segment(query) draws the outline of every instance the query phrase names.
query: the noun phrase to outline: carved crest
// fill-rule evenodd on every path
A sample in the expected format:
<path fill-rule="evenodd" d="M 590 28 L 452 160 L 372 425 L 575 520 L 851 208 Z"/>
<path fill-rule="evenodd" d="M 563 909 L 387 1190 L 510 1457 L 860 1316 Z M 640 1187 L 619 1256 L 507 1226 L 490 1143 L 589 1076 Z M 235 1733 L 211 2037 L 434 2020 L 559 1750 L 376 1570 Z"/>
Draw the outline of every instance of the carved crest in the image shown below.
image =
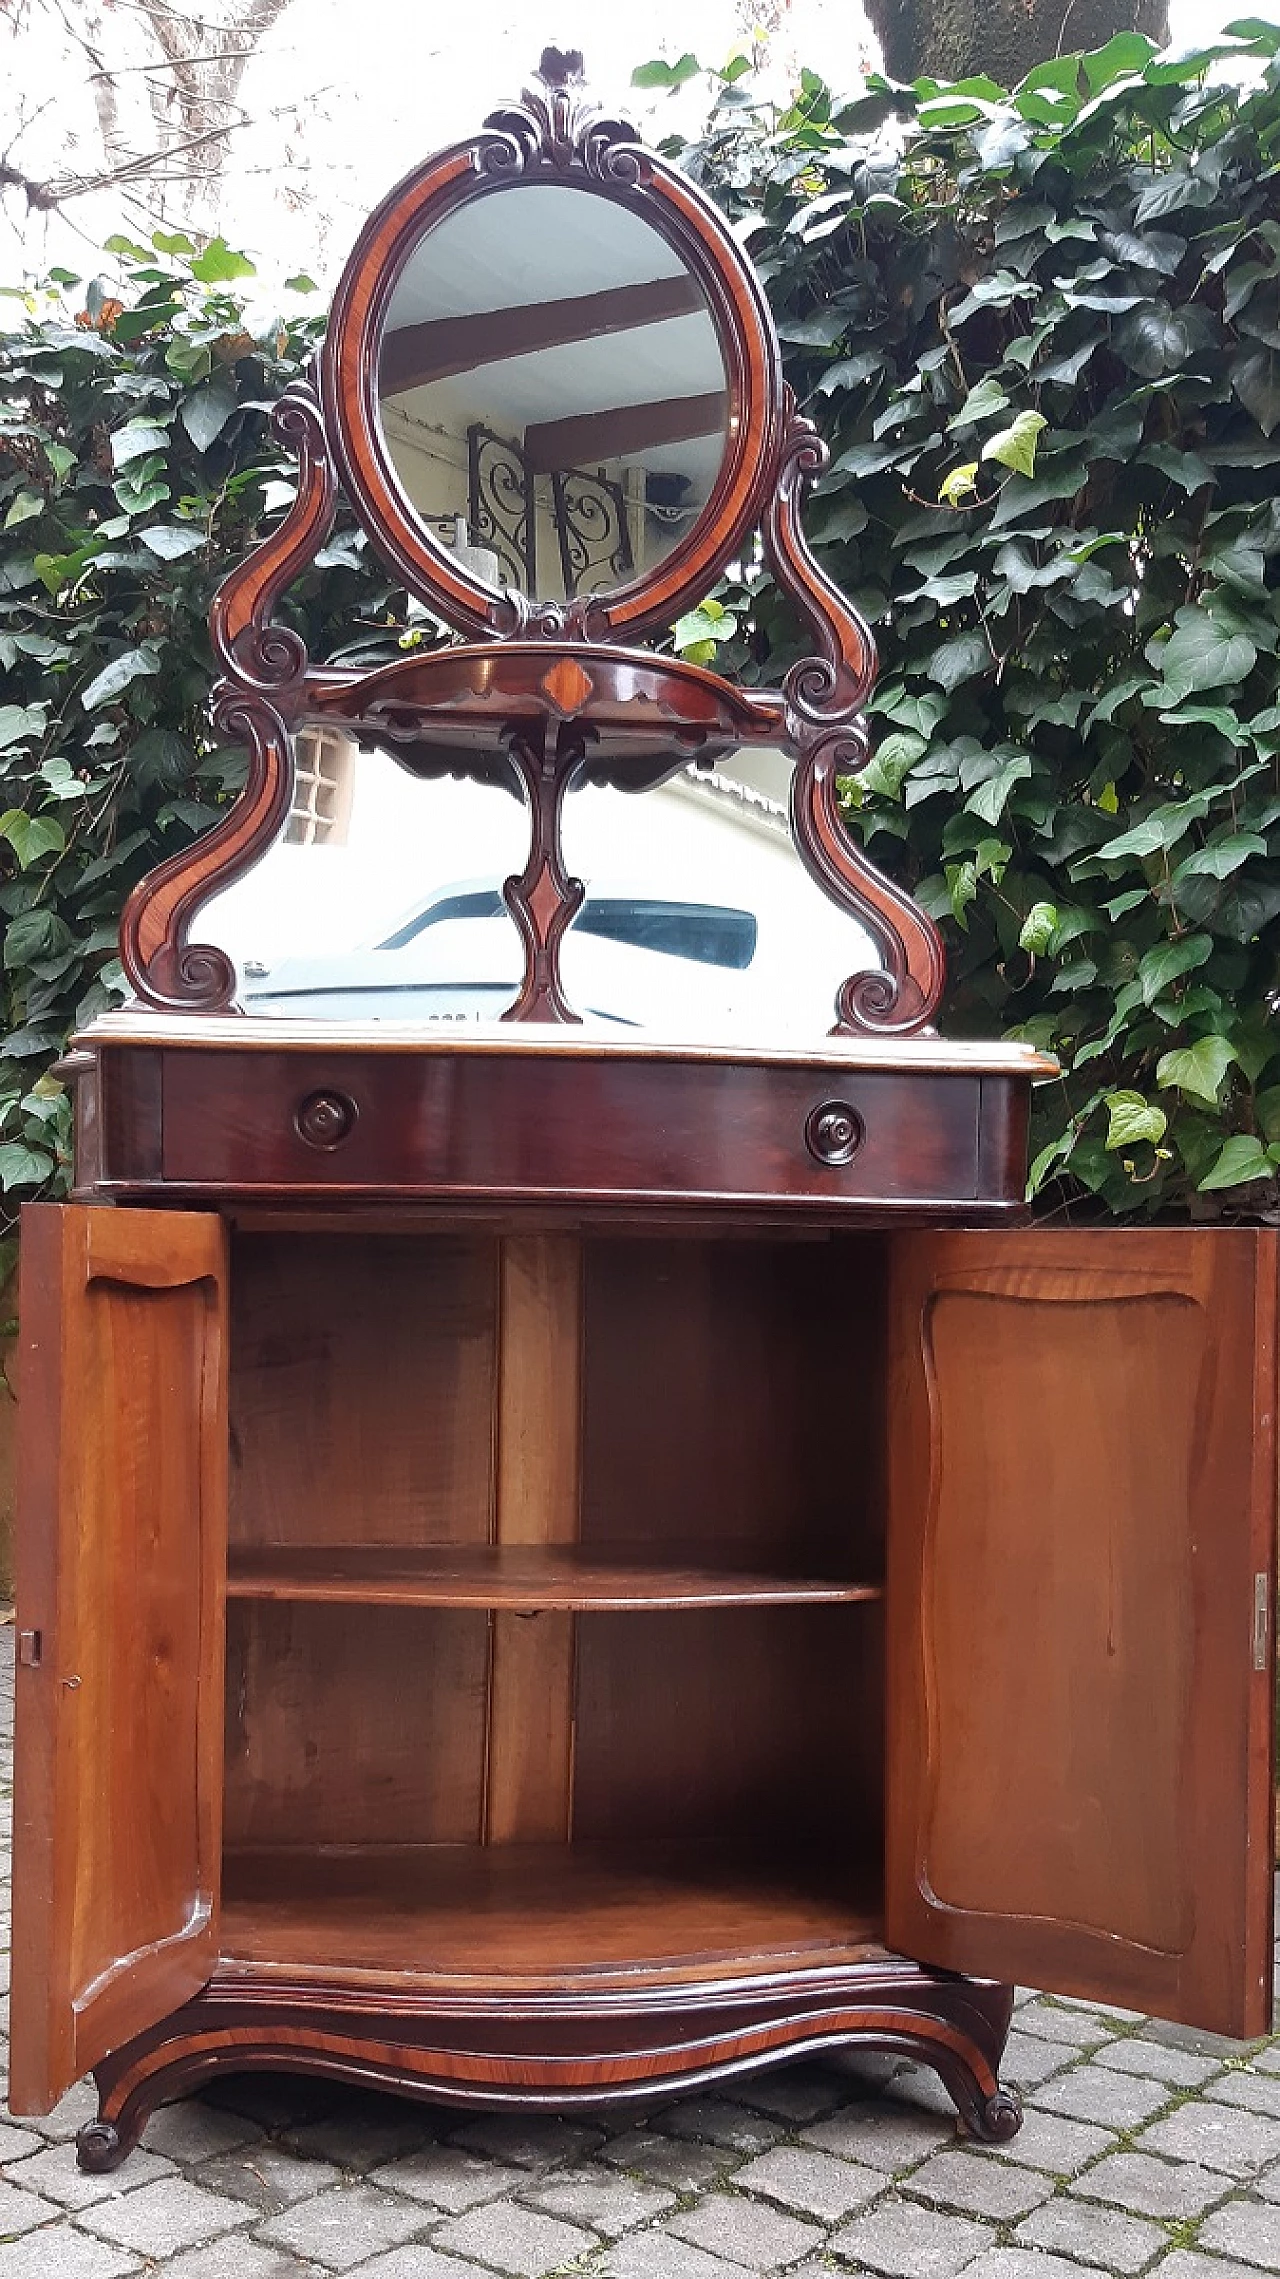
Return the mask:
<path fill-rule="evenodd" d="M 544 167 L 566 174 L 578 167 L 593 177 L 629 183 L 640 182 L 645 159 L 633 127 L 627 120 L 606 118 L 586 90 L 581 52 L 545 48 L 531 85 L 523 90 L 519 104 L 497 108 L 484 122 L 489 134 L 502 140 L 483 142 L 477 163 L 488 172 Z"/>

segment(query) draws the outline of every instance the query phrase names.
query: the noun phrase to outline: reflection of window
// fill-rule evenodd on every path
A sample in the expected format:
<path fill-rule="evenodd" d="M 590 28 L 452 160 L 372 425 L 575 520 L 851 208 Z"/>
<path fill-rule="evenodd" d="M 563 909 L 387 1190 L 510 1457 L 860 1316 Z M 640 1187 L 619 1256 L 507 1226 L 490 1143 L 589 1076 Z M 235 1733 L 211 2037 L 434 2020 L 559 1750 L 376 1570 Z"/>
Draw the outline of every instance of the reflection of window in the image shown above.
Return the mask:
<path fill-rule="evenodd" d="M 576 932 L 704 964 L 744 970 L 751 964 L 757 942 L 758 920 L 746 909 L 629 897 L 588 897 L 574 923 Z M 483 889 L 440 896 L 377 946 L 382 950 L 401 949 L 432 927 L 447 921 L 506 917 L 505 905 L 498 891 Z"/>
<path fill-rule="evenodd" d="M 284 834 L 284 843 L 293 845 L 346 844 L 352 800 L 355 746 L 347 736 L 328 728 L 302 728 L 295 740 L 295 781 L 293 799 Z"/>

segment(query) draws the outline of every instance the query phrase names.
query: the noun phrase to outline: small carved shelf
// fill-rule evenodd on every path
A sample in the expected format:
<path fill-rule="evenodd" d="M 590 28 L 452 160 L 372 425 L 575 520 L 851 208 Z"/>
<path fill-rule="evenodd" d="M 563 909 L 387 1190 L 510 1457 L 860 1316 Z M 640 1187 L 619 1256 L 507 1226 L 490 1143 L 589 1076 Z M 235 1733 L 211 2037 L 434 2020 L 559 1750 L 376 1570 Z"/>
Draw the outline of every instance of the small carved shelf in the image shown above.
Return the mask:
<path fill-rule="evenodd" d="M 650 1545 L 599 1548 L 567 1543 L 542 1547 L 503 1545 L 429 1547 L 411 1551 L 396 1545 L 300 1547 L 266 1545 L 240 1548 L 231 1553 L 227 1584 L 229 1598 L 509 1610 L 630 1611 L 854 1603 L 881 1598 L 881 1586 L 863 1581 L 753 1571 L 748 1551 L 737 1566 L 729 1552 L 718 1565 L 681 1566 L 656 1562 Z"/>

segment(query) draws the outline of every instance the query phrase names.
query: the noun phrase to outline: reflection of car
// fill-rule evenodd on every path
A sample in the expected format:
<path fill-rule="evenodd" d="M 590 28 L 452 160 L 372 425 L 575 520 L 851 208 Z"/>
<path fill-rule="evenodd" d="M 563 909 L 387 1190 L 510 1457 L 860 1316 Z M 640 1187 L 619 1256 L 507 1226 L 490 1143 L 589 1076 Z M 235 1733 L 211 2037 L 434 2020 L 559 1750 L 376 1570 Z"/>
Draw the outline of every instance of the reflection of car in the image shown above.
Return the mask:
<path fill-rule="evenodd" d="M 488 881 L 447 886 L 403 915 L 390 932 L 368 947 L 318 956 L 287 958 L 271 970 L 246 964 L 243 996 L 247 1009 L 265 1015 L 417 1021 L 490 1021 L 501 1016 L 519 988 L 524 963 L 519 937 L 498 888 Z M 734 1025 L 735 1016 L 748 1013 L 755 993 L 750 976 L 758 944 L 758 919 L 747 909 L 664 898 L 602 886 L 591 891 L 561 947 L 565 988 L 576 1009 L 589 1018 L 674 1032 Z"/>

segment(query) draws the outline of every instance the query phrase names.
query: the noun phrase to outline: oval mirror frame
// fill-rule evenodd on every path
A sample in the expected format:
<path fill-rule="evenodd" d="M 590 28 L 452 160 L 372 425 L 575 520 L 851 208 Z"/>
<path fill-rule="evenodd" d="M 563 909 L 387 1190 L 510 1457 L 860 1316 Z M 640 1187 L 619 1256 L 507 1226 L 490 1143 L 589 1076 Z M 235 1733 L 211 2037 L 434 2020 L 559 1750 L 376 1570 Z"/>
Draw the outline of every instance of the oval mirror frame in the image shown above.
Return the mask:
<path fill-rule="evenodd" d="M 299 379 L 276 404 L 271 425 L 298 461 L 298 487 L 286 515 L 222 582 L 210 610 L 210 643 L 221 672 L 210 709 L 215 732 L 248 748 L 245 788 L 207 836 L 163 861 L 133 889 L 119 927 L 122 966 L 141 1003 L 161 1013 L 218 1013 L 236 1004 L 237 970 L 220 946 L 191 939 L 199 906 L 257 861 L 282 828 L 293 794 L 295 729 L 327 722 L 391 740 L 402 765 L 428 775 L 514 767 L 524 787 L 530 833 L 527 869 L 502 889 L 525 937 L 525 980 L 504 1021 L 575 1021 L 559 982 L 559 944 L 583 891 L 563 868 L 560 804 L 578 778 L 641 792 L 680 770 L 695 752 L 705 766 L 742 744 L 776 745 L 792 757 L 791 832 L 813 884 L 869 931 L 881 962 L 849 974 L 836 995 L 834 1036 L 904 1037 L 928 1028 L 941 996 L 946 966 L 938 928 L 907 890 L 875 867 L 844 825 L 840 784 L 867 764 L 869 742 L 860 715 L 877 673 L 872 630 L 818 561 L 803 532 L 802 499 L 829 461 L 825 445 L 782 381 L 776 333 L 757 279 L 723 223 L 694 186 L 587 102 L 578 55 L 549 49 L 522 100 L 411 174 L 372 217 L 343 275 L 314 384 Z M 423 233 L 463 206 L 523 182 L 567 185 L 627 207 L 674 248 L 703 292 L 724 362 L 731 426 L 722 469 L 695 524 L 650 573 L 606 593 L 543 602 L 481 583 L 433 537 L 402 489 L 382 433 L 377 394 L 378 354 L 392 293 Z M 339 479 L 363 529 L 408 589 L 465 638 L 365 670 L 311 663 L 301 634 L 274 614 L 288 587 L 323 547 L 337 508 Z M 625 643 L 699 603 L 754 527 L 770 572 L 794 605 L 812 643 L 775 686 L 742 687 L 687 659 Z"/>
<path fill-rule="evenodd" d="M 771 317 L 758 280 L 717 211 L 685 177 L 639 144 L 629 123 L 603 117 L 568 72 L 562 84 L 543 80 L 516 105 L 493 112 L 477 134 L 434 155 L 395 188 L 367 222 L 339 282 L 319 363 L 320 391 L 339 476 L 367 533 L 397 577 L 448 625 L 469 636 L 499 640 L 539 634 L 561 639 L 624 640 L 670 625 L 705 596 L 763 510 L 779 454 L 784 410 L 779 351 Z M 387 313 L 402 272 L 429 233 L 465 206 L 537 183 L 552 183 L 626 207 L 657 232 L 681 260 L 704 294 L 723 358 L 728 401 L 726 447 L 710 496 L 692 527 L 653 569 L 603 594 L 585 594 L 568 602 L 542 601 L 479 581 L 437 540 L 409 500 L 389 452 L 379 411 L 378 371 Z"/>

